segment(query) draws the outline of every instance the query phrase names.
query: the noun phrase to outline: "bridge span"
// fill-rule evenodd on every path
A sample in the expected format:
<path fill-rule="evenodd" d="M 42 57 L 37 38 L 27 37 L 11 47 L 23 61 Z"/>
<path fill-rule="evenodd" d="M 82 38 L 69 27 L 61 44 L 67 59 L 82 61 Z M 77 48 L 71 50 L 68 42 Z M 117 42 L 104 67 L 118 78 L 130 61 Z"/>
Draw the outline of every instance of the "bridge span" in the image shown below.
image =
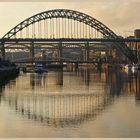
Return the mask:
<path fill-rule="evenodd" d="M 89 51 L 88 49 L 90 45 L 90 43 L 101 42 L 105 43 L 110 43 L 110 41 L 113 45 L 112 46 L 114 50 L 118 55 L 119 58 L 122 54 L 126 57 L 132 62 L 137 63 L 138 61 L 137 56 L 134 50 L 133 50 L 126 44 L 129 42 L 139 43 L 140 39 L 127 39 L 121 38 L 105 25 L 96 19 L 88 15 L 81 12 L 76 11 L 67 9 L 53 9 L 55 10 L 51 10 L 39 13 L 28 18 L 23 21 L 17 25 L 4 35 L 0 40 L 1 56 L 2 54 L 3 59 L 5 59 L 6 52 L 5 50 L 7 46 L 7 44 L 15 45 L 15 43 L 21 45 L 30 44 L 30 50 L 32 55 L 31 57 L 35 56 L 34 55 L 34 47 L 36 43 L 40 43 L 42 46 L 42 43 L 56 43 L 59 48 L 59 53 L 61 50 L 61 46 L 63 46 L 63 43 L 84 43 L 84 45 L 87 48 L 85 54 L 86 59 L 85 59 L 87 62 L 88 58 Z M 60 52 L 60 56 L 61 58 L 61 54 Z"/>

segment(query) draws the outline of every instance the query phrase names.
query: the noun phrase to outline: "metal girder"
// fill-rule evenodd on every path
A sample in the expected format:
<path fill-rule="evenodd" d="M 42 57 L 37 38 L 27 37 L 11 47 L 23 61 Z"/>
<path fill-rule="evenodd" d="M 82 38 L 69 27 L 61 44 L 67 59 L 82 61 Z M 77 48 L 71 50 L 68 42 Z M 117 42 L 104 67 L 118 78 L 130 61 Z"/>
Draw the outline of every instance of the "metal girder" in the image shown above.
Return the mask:
<path fill-rule="evenodd" d="M 79 43 L 83 43 L 87 42 L 91 43 L 100 42 L 98 43 L 102 42 L 111 43 L 109 42 L 114 43 L 118 43 L 118 44 L 122 43 L 121 45 L 128 42 L 140 42 L 140 38 L 131 38 L 133 39 L 125 38 L 124 38 L 108 39 L 110 38 L 106 39 L 108 38 L 46 38 L 48 39 L 44 38 L 13 38 L 9 39 L 7 38 L 3 38 L 1 39 L 0 40 L 0 44 L 1 42 L 8 43 L 12 42 L 16 43 L 14 42 L 22 43 L 37 42 L 35 43 L 39 42 L 50 43 L 50 42 L 55 43 L 63 42 L 63 43 L 67 42 L 71 43 L 69 42 L 74 43 L 72 42 Z"/>

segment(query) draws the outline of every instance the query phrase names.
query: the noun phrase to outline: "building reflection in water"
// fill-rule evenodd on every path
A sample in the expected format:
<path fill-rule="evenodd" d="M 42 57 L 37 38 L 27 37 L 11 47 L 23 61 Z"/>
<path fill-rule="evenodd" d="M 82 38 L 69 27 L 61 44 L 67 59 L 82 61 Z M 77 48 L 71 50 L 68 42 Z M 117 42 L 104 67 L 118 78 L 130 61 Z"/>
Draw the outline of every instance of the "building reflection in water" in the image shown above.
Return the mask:
<path fill-rule="evenodd" d="M 140 73 L 139 72 L 135 74 L 135 78 L 136 88 L 136 100 L 139 100 L 140 102 Z"/>
<path fill-rule="evenodd" d="M 124 80 L 123 73 L 120 71 L 116 71 L 113 69 L 108 69 L 106 73 L 106 84 L 107 82 L 106 86 L 108 86 L 105 88 L 111 90 L 108 92 L 112 95 L 116 95 L 119 96 L 121 93 L 122 87 L 123 89 Z"/>
<path fill-rule="evenodd" d="M 74 73 L 69 72 L 70 76 L 68 77 L 74 76 L 74 78 L 77 77 L 77 87 L 79 82 L 83 82 L 83 86 L 88 87 L 84 92 L 75 90 L 75 92 L 73 93 L 69 91 L 71 89 L 67 89 L 67 93 L 63 92 L 59 92 L 57 93 L 53 92 L 33 93 L 13 92 L 11 95 L 9 92 L 5 93 L 4 100 L 8 103 L 10 107 L 14 108 L 17 112 L 30 119 L 44 123 L 44 124 L 56 127 L 61 127 L 75 125 L 79 125 L 85 121 L 92 120 L 103 112 L 107 108 L 113 104 L 115 97 L 121 95 L 121 92 L 124 86 L 124 77 L 122 72 L 118 72 L 109 70 L 105 72 L 101 73 L 96 72 L 96 73 L 89 69 L 84 69 L 86 70 L 77 71 Z M 54 85 L 58 85 L 62 88 L 66 88 L 65 82 L 68 82 L 63 71 L 59 70 L 52 77 L 51 73 L 47 75 L 41 74 L 30 74 L 30 86 L 34 91 L 40 87 L 45 87 L 45 90 L 49 89 L 48 83 L 53 83 L 53 87 L 55 88 Z M 136 83 L 139 79 L 139 74 L 137 74 Z M 140 88 L 137 84 L 137 92 Z M 94 87 L 96 90 L 96 92 L 93 91 Z M 49 80 L 49 76 L 51 77 Z M 100 89 L 103 88 L 103 90 Z"/>
<path fill-rule="evenodd" d="M 138 71 L 134 71 L 136 72 L 129 71 L 129 72 L 124 74 L 124 77 L 126 78 L 123 78 L 125 81 L 124 80 L 125 86 L 123 86 L 123 90 L 127 91 L 128 94 L 132 94 L 135 95 L 135 99 L 138 100 L 140 100 L 140 72 Z"/>

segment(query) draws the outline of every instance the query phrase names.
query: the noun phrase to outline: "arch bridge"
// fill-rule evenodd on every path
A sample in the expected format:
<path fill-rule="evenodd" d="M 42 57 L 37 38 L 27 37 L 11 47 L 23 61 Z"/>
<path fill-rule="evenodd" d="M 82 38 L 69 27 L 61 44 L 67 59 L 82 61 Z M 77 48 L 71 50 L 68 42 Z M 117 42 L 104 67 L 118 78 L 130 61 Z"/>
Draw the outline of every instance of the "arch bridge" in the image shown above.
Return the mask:
<path fill-rule="evenodd" d="M 120 39 L 114 32 L 105 25 L 96 19 L 88 15 L 81 12 L 76 11 L 67 9 L 53 9 L 55 10 L 51 10 L 39 13 L 28 18 L 17 25 L 4 35 L 2 39 L 1 40 L 1 53 L 4 60 L 6 55 L 5 51 L 8 47 L 9 50 L 9 45 L 11 46 L 15 46 L 15 44 L 18 44 L 23 47 L 23 46 L 28 45 L 29 47 L 30 56 L 34 58 L 35 52 L 35 46 L 48 46 L 48 45 L 57 47 L 59 57 L 63 56 L 62 51 L 65 43 L 71 44 L 76 42 L 78 45 L 83 43 L 84 49 L 85 60 L 84 61 L 89 59 L 89 53 L 90 49 L 89 48 L 91 45 L 94 49 L 94 47 L 93 43 L 101 42 L 104 43 L 108 38 L 107 42 L 111 42 L 111 46 L 120 53 L 122 53 L 131 61 L 136 63 L 137 62 L 137 58 L 133 51 L 123 42 L 125 41 L 114 41 Z M 49 47 L 52 48 L 54 47 Z"/>

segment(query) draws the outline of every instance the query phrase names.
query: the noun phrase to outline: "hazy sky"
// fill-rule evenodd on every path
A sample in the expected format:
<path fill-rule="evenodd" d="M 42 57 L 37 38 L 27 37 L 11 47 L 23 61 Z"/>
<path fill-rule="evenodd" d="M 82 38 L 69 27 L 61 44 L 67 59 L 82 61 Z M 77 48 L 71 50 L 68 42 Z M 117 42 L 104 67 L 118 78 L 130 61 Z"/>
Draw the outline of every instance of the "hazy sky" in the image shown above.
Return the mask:
<path fill-rule="evenodd" d="M 53 2 L 25 2 L 0 2 L 0 37 L 1 37 L 20 22 L 31 16 L 40 12 L 52 9 L 61 8 L 77 10 L 85 13 L 92 16 L 97 19 L 103 23 L 119 35 L 132 34 L 134 29 L 139 28 L 140 28 L 140 0 L 84 0 L 70 0 L 72 1 L 65 0 L 61 1 L 57 0 L 53 0 Z"/>

